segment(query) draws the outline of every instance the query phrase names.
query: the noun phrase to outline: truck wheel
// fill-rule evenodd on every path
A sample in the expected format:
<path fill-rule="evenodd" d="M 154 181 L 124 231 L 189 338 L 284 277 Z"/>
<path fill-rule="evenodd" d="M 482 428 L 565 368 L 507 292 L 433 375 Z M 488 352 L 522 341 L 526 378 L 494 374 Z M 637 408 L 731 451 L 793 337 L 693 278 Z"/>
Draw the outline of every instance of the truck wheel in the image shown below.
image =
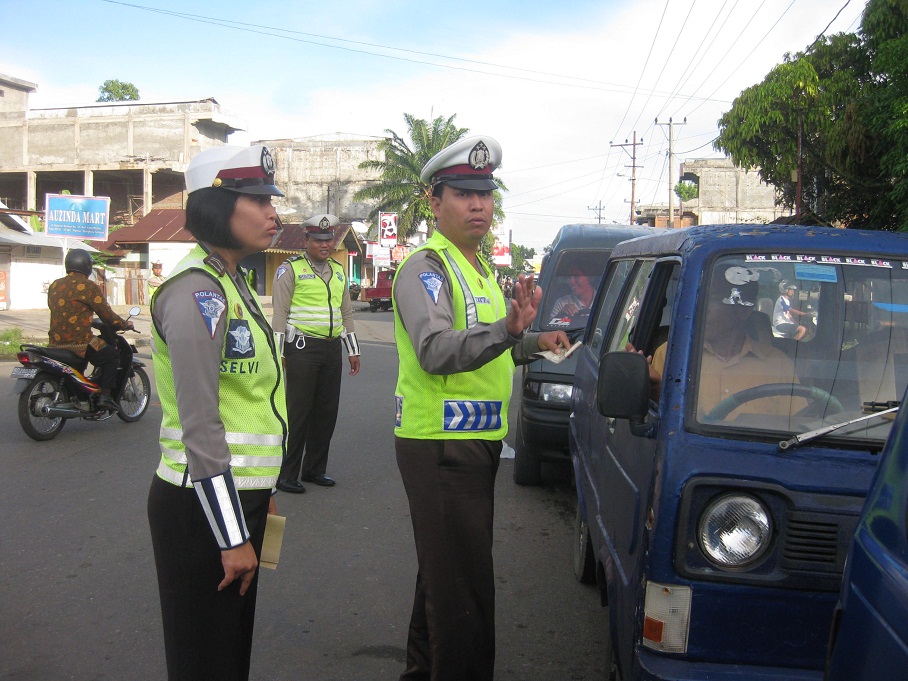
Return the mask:
<path fill-rule="evenodd" d="M 595 562 L 590 539 L 588 524 L 581 511 L 581 506 L 578 500 L 575 517 L 573 555 L 573 566 L 575 578 L 582 584 L 592 584 L 596 582 L 595 571 Z"/>
<path fill-rule="evenodd" d="M 515 483 L 522 486 L 538 486 L 542 483 L 541 464 L 537 451 L 525 442 L 522 431 L 522 418 L 518 415 L 516 435 L 513 477 Z"/>
<path fill-rule="evenodd" d="M 378 309 L 378 304 L 372 301 L 370 301 L 370 312 L 375 313 Z"/>

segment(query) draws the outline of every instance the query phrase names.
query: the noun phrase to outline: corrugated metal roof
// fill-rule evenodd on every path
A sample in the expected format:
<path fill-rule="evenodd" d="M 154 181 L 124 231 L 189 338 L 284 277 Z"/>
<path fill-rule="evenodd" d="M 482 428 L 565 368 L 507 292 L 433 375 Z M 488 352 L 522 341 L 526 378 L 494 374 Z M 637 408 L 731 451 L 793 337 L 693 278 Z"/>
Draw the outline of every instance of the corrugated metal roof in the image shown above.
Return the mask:
<path fill-rule="evenodd" d="M 145 244 L 151 242 L 189 243 L 195 241 L 194 237 L 184 229 L 186 215 L 182 209 L 154 209 L 133 225 L 121 228 L 111 234 L 107 242 L 101 246 L 103 250 L 113 251 L 132 244 Z M 274 247 L 267 250 L 270 252 L 295 254 L 305 249 L 305 229 L 299 224 L 283 224 L 284 229 Z M 352 236 L 351 226 L 347 224 L 337 226 L 333 244 L 336 249 L 342 241 L 349 252 L 359 251 L 357 239 L 347 239 L 348 234 Z"/>
<path fill-rule="evenodd" d="M 139 220 L 133 225 L 127 226 L 110 233 L 108 241 L 103 245 L 104 250 L 115 249 L 119 245 L 154 242 L 163 242 L 186 243 L 195 241 L 192 235 L 184 229 L 185 215 L 183 209 L 155 209 Z"/>

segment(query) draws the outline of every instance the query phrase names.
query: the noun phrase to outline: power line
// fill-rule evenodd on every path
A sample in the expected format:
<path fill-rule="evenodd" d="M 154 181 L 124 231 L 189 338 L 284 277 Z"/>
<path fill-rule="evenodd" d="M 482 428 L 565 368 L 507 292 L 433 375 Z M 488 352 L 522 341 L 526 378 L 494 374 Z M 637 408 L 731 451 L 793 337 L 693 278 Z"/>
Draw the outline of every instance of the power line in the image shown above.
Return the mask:
<path fill-rule="evenodd" d="M 229 29 L 273 37 L 291 41 L 404 62 L 508 79 L 589 90 L 627 94 L 631 88 L 624 85 L 574 76 L 533 70 L 465 58 L 413 50 L 385 45 L 316 34 L 270 26 L 253 24 L 156 8 L 113 0 L 100 0 L 107 3 Z M 357 45 L 466 63 L 572 81 L 580 83 L 560 82 L 504 73 L 499 73 L 377 52 L 321 42 L 319 40 L 328 40 Z M 650 97 L 670 97 L 670 92 L 649 92 Z M 295 37 L 295 35 L 320 39 L 318 40 Z"/>

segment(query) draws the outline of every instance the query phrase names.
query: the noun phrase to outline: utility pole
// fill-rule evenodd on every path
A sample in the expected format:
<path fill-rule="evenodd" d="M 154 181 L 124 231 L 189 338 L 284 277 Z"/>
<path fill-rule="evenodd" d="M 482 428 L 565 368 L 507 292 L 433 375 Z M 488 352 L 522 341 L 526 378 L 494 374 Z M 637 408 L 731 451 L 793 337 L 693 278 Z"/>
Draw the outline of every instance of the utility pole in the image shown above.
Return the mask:
<path fill-rule="evenodd" d="M 636 139 L 636 131 L 634 131 L 632 138 L 634 141 L 629 143 L 626 139 L 624 144 L 614 144 L 610 143 L 610 146 L 617 147 L 626 147 L 630 146 L 632 150 L 631 154 L 632 164 L 624 167 L 630 167 L 632 171 L 631 180 L 632 187 L 631 190 L 630 213 L 630 218 L 629 225 L 635 225 L 635 195 L 636 173 L 637 166 L 636 163 L 636 147 L 643 144 L 642 137 L 638 142 Z"/>
<path fill-rule="evenodd" d="M 669 215 L 667 227 L 670 229 L 674 227 L 674 182 L 673 178 L 674 158 L 674 140 L 673 129 L 675 125 L 682 125 L 686 124 L 686 116 L 681 123 L 673 123 L 673 119 L 670 117 L 667 123 L 659 123 L 658 118 L 655 119 L 655 124 L 664 126 L 667 125 L 669 129 L 669 148 L 668 155 L 669 177 Z"/>
<path fill-rule="evenodd" d="M 797 157 L 797 170 L 796 199 L 796 217 L 799 223 L 802 211 L 802 196 L 803 158 L 802 147 L 803 127 L 802 112 L 799 108 L 798 115 Z"/>
<path fill-rule="evenodd" d="M 597 223 L 601 224 L 602 220 L 602 216 L 603 208 L 600 200 L 598 207 L 594 206 L 592 207 L 588 207 L 588 209 L 597 212 Z"/>

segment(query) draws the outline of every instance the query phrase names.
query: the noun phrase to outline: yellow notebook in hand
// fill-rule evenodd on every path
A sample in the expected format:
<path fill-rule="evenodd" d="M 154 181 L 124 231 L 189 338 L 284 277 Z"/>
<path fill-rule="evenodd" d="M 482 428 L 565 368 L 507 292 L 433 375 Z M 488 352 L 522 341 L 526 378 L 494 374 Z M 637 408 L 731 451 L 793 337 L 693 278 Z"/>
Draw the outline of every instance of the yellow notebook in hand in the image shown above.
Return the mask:
<path fill-rule="evenodd" d="M 286 521 L 286 517 L 272 514 L 268 514 L 266 522 L 266 526 L 260 561 L 261 567 L 272 569 L 276 569 L 280 557 L 283 535 Z"/>

